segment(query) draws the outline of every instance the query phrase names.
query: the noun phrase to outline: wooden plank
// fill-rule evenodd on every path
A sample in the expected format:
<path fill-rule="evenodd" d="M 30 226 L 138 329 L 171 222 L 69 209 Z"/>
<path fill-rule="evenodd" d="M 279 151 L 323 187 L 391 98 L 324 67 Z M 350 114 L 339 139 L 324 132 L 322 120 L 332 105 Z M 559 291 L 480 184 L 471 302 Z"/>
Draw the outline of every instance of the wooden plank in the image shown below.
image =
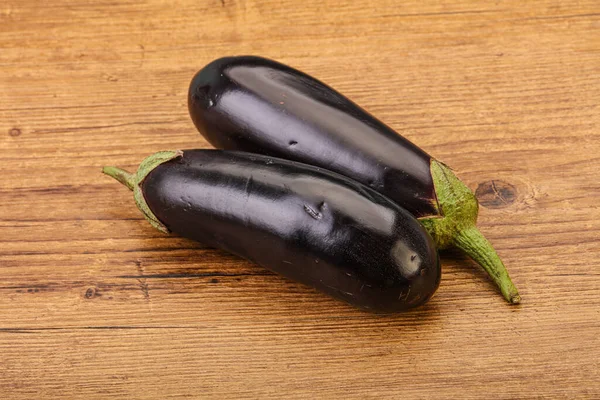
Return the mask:
<path fill-rule="evenodd" d="M 600 398 L 600 274 L 595 261 L 600 257 L 600 133 L 600 7 L 597 1 L 562 2 L 546 0 L 527 3 L 459 0 L 394 2 L 276 1 L 58 1 L 7 0 L 0 8 L 0 392 L 3 398 L 195 398 L 484 398 Z M 259 54 L 287 62 L 331 84 L 455 170 L 481 199 L 480 226 L 503 257 L 524 300 L 520 307 L 507 307 L 483 271 L 455 251 L 443 254 L 444 274 L 438 294 L 425 307 L 393 317 L 365 314 L 224 252 L 152 230 L 135 209 L 130 193 L 98 172 L 103 165 L 112 164 L 132 169 L 148 154 L 162 149 L 209 147 L 195 131 L 187 114 L 186 87 L 195 72 L 212 59 L 229 54 Z"/>

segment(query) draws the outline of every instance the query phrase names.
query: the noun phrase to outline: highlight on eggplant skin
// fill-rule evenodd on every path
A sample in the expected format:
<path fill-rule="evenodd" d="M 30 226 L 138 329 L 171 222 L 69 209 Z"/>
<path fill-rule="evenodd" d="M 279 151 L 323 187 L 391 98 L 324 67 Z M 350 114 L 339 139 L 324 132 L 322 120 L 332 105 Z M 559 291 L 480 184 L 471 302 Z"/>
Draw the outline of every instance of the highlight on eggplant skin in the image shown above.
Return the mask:
<path fill-rule="evenodd" d="M 469 188 L 459 180 L 451 169 L 428 154 L 343 95 L 315 78 L 279 62 L 256 56 L 234 56 L 214 60 L 201 69 L 192 79 L 188 93 L 188 109 L 196 128 L 212 145 L 219 149 L 245 151 L 292 160 L 321 167 L 339 173 L 370 187 L 386 196 L 418 218 L 430 233 L 439 249 L 458 247 L 484 268 L 510 304 L 519 304 L 520 297 L 502 261 L 492 246 L 476 227 L 478 208 L 477 200 Z"/>
<path fill-rule="evenodd" d="M 360 308 L 376 312 L 399 312 L 418 306 L 429 300 L 439 286 L 441 271 L 436 248 L 431 237 L 413 216 L 379 193 L 346 177 L 309 165 L 249 153 L 214 150 L 186 150 L 182 152 L 160 152 L 145 159 L 134 175 L 115 167 L 105 167 L 104 172 L 132 189 L 138 206 L 150 223 L 159 228 L 231 252 L 296 281 L 309 285 Z"/>

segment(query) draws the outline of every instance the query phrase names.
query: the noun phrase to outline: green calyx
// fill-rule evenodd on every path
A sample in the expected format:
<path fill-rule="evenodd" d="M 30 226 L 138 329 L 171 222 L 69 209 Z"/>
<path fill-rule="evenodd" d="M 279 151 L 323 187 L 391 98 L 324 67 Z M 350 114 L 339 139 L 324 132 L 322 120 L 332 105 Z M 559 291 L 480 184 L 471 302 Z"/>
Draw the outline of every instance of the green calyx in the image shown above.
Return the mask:
<path fill-rule="evenodd" d="M 103 168 L 102 172 L 107 175 L 112 177 L 133 191 L 135 201 L 138 208 L 151 225 L 160 231 L 165 233 L 169 233 L 168 228 L 158 220 L 148 206 L 143 194 L 141 187 L 142 183 L 149 173 L 155 169 L 159 165 L 183 155 L 182 151 L 161 151 L 150 156 L 143 160 L 135 174 L 130 173 L 117 167 L 109 166 Z"/>
<path fill-rule="evenodd" d="M 521 300 L 517 290 L 510 278 L 505 266 L 492 246 L 476 227 L 478 212 L 478 201 L 472 192 L 463 182 L 459 180 L 449 167 L 433 159 L 430 166 L 437 197 L 441 212 L 441 216 L 421 218 L 420 221 L 435 241 L 439 249 L 458 247 L 476 262 L 481 265 L 499 288 L 505 299 L 512 304 L 518 304 Z"/>

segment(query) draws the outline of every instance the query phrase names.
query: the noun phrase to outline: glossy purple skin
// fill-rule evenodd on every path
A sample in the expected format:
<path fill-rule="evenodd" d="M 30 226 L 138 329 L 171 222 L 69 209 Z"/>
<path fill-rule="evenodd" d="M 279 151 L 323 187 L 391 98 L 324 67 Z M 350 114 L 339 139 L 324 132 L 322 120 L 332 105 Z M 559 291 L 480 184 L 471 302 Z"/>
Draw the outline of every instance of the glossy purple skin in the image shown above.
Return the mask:
<path fill-rule="evenodd" d="M 272 60 L 251 56 L 221 58 L 212 62 L 196 74 L 190 85 L 188 96 L 189 112 L 198 130 L 215 148 L 245 151 L 293 160 L 322 167 L 349 177 L 371 187 L 390 198 L 417 217 L 440 215 L 430 169 L 431 157 L 360 107 L 327 85 L 299 71 Z"/>
<path fill-rule="evenodd" d="M 189 150 L 183 152 L 183 156 L 160 165 L 147 176 L 141 187 L 148 206 L 158 219 L 172 232 L 233 253 L 292 279 L 309 285 L 361 308 L 379 312 L 397 312 L 423 304 L 433 295 L 439 284 L 441 271 L 436 248 L 430 236 L 413 216 L 379 193 L 343 176 L 309 165 L 249 153 L 214 150 Z"/>

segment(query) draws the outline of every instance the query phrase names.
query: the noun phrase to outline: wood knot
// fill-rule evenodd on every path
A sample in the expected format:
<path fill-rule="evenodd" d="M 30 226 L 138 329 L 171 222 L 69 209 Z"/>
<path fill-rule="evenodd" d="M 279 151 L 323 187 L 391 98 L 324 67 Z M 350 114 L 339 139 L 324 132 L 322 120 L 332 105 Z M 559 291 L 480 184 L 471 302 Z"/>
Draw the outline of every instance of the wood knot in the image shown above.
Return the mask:
<path fill-rule="evenodd" d="M 15 128 L 10 129 L 8 132 L 9 135 L 13 137 L 17 137 L 21 135 L 22 133 L 22 131 L 18 128 L 15 127 Z"/>
<path fill-rule="evenodd" d="M 480 204 L 487 208 L 504 208 L 509 206 L 515 202 L 517 198 L 517 188 L 513 185 L 507 182 L 500 180 L 491 180 L 481 183 L 477 188 L 475 194 Z"/>

